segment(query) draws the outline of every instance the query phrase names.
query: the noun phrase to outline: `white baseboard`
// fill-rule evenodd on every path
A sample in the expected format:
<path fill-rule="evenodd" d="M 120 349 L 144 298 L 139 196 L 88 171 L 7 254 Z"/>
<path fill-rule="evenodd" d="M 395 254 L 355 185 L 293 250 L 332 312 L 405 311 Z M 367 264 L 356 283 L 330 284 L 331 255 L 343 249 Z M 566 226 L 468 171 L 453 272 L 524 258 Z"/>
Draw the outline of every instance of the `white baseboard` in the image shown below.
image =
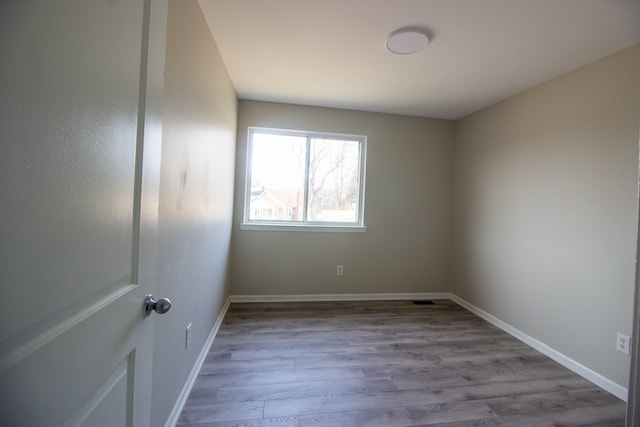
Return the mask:
<path fill-rule="evenodd" d="M 590 369 L 563 354 L 544 343 L 526 334 L 514 327 L 472 304 L 454 294 L 450 294 L 450 299 L 473 313 L 528 345 L 534 348 L 560 364 L 624 401 L 627 403 L 628 389 L 620 385 Z"/>
<path fill-rule="evenodd" d="M 345 294 L 314 294 L 292 295 L 231 295 L 230 299 L 232 303 L 261 302 L 303 302 L 326 301 L 360 301 L 383 300 L 425 300 L 450 299 L 450 294 L 446 292 L 440 292 L 438 293 L 379 293 Z"/>
<path fill-rule="evenodd" d="M 215 337 L 221 325 L 231 302 L 231 297 L 228 297 L 220 312 L 218 317 L 187 379 L 164 426 L 167 427 L 175 427 L 186 402 L 200 371 Z"/>

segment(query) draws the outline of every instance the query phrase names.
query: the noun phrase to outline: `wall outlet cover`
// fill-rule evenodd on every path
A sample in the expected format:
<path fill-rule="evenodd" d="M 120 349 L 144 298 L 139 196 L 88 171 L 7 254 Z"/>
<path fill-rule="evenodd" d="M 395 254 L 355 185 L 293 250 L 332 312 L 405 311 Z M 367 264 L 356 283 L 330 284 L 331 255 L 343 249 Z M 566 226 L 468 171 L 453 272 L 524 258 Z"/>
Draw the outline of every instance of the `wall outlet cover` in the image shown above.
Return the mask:
<path fill-rule="evenodd" d="M 186 326 L 185 333 L 185 349 L 187 349 L 189 347 L 191 339 L 191 329 L 192 323 L 190 323 Z"/>
<path fill-rule="evenodd" d="M 617 333 L 616 349 L 628 355 L 630 354 L 630 337 L 621 333 Z"/>

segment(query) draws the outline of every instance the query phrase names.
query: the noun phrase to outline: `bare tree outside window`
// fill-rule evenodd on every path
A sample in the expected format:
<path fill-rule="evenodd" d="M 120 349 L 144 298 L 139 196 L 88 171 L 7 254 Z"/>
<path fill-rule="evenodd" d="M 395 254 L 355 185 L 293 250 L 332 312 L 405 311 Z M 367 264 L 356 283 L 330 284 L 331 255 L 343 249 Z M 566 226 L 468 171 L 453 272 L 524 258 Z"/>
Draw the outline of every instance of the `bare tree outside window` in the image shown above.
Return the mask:
<path fill-rule="evenodd" d="M 309 211 L 312 220 L 323 221 L 356 221 L 356 204 L 348 203 L 347 196 L 354 180 L 357 182 L 358 173 L 359 141 L 316 139 L 311 139 L 311 150 L 309 164 L 309 197 L 308 201 Z"/>

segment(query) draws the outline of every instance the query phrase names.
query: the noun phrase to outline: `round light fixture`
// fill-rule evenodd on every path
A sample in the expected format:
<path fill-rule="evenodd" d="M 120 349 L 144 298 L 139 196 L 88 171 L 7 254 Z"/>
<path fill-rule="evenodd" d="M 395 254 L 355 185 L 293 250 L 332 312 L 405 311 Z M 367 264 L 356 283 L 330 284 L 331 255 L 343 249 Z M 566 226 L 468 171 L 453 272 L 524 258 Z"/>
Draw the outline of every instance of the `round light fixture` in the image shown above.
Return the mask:
<path fill-rule="evenodd" d="M 423 31 L 416 29 L 401 29 L 390 34 L 386 42 L 386 48 L 391 52 L 397 54 L 412 54 L 420 51 L 426 47 L 429 41 L 427 34 Z"/>

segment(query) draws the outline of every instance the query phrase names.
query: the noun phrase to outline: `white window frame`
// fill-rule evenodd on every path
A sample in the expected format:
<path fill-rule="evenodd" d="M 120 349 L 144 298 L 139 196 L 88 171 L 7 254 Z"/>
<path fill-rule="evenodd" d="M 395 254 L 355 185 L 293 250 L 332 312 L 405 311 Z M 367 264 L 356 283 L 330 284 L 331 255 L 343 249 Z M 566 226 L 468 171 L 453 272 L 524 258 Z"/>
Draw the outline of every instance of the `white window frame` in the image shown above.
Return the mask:
<path fill-rule="evenodd" d="M 362 135 L 303 131 L 296 130 L 255 127 L 248 127 L 245 179 L 243 220 L 240 226 L 240 230 L 269 231 L 301 231 L 324 232 L 366 232 L 364 223 L 366 165 L 366 157 L 367 137 Z M 253 137 L 255 133 L 267 133 L 271 134 L 304 137 L 307 141 L 307 165 L 305 169 L 305 198 L 304 217 L 303 221 L 278 221 L 250 220 L 251 176 Z M 306 220 L 307 213 L 306 200 L 308 181 L 309 144 L 312 138 L 358 141 L 360 146 L 359 159 L 359 187 L 357 217 L 356 222 L 340 222 L 312 221 Z"/>

